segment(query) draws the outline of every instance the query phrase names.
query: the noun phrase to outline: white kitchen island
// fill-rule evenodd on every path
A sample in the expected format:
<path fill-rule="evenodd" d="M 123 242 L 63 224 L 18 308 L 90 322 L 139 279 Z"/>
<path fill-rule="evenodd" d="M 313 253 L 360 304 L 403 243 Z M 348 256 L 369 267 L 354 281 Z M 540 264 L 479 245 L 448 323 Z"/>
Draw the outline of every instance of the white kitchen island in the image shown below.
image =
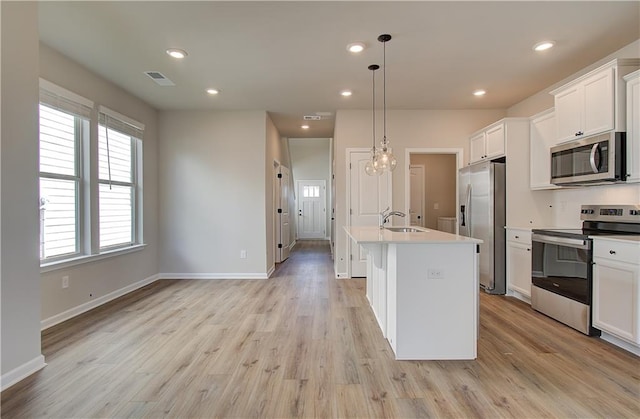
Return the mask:
<path fill-rule="evenodd" d="M 366 294 L 383 334 L 389 342 L 398 360 L 435 360 L 476 359 L 477 347 L 479 304 L 479 279 L 477 246 L 480 240 L 434 230 L 422 229 L 418 232 L 396 232 L 376 227 L 345 226 L 346 234 L 367 251 L 367 269 Z"/>

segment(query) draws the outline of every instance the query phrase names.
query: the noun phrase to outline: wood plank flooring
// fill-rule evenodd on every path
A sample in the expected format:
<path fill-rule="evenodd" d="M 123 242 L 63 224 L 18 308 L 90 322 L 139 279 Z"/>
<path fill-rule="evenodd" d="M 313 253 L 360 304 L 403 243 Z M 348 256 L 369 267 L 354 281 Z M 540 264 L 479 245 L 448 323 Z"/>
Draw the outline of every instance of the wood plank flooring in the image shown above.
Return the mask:
<path fill-rule="evenodd" d="M 390 347 L 382 336 L 364 296 L 364 280 L 334 279 L 327 242 L 302 241 L 270 280 L 162 280 L 43 332 L 43 350 L 48 367 L 1 393 L 2 418 L 109 418 L 132 417 L 160 418 L 345 417 L 372 418 L 483 417 L 490 418 L 595 417 L 640 418 L 640 358 L 598 339 L 589 338 L 530 309 L 528 305 L 508 297 L 481 295 L 479 358 L 474 361 L 395 361 Z"/>

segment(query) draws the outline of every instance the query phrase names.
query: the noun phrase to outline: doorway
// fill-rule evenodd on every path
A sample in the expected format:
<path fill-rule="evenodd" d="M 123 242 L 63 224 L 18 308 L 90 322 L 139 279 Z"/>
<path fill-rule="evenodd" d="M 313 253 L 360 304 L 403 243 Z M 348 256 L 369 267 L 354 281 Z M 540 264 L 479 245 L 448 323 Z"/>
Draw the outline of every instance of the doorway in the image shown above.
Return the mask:
<path fill-rule="evenodd" d="M 297 186 L 297 235 L 299 239 L 326 239 L 326 180 L 300 180 L 296 182 Z"/>
<path fill-rule="evenodd" d="M 290 173 L 289 169 L 278 162 L 274 160 L 274 172 L 276 180 L 274 183 L 274 197 L 275 215 L 274 226 L 275 233 L 274 254 L 276 263 L 280 263 L 286 260 L 289 256 L 291 245 L 291 232 L 290 207 L 291 196 L 290 189 Z"/>
<path fill-rule="evenodd" d="M 420 194 L 416 190 L 420 188 L 419 184 L 422 180 L 424 195 L 422 210 L 422 224 L 416 224 L 427 228 L 436 230 L 442 228 L 443 223 L 454 226 L 451 232 L 458 234 L 458 225 L 457 220 L 459 204 L 458 199 L 458 170 L 462 167 L 463 157 L 463 149 L 456 148 L 448 149 L 412 148 L 406 150 L 406 156 L 405 189 L 411 193 L 405 194 L 405 207 L 409 215 L 418 206 L 412 202 L 412 197 Z M 424 166 L 424 176 L 421 180 L 415 170 L 411 171 L 413 166 Z"/>
<path fill-rule="evenodd" d="M 424 216 L 425 194 L 425 166 L 422 164 L 410 164 L 410 204 L 408 213 L 410 217 L 410 225 L 424 227 Z"/>

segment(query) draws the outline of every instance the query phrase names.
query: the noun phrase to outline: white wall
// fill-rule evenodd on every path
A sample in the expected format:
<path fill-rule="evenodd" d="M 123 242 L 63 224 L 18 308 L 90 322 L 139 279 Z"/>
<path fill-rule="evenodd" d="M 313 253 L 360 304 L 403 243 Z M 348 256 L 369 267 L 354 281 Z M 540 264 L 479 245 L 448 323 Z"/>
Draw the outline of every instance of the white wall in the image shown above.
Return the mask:
<path fill-rule="evenodd" d="M 468 138 L 470 134 L 504 117 L 504 110 L 467 110 L 461 111 L 449 110 L 387 110 L 387 135 L 394 153 L 398 160 L 398 166 L 393 174 L 393 208 L 403 210 L 405 201 L 404 180 L 408 164 L 405 160 L 405 148 L 462 148 L 464 152 L 464 164 L 468 163 Z M 346 149 L 356 147 L 369 149 L 371 145 L 371 110 L 339 110 L 336 114 L 336 121 L 334 134 L 336 191 L 336 238 L 335 267 L 336 273 L 341 275 L 347 272 L 348 241 L 343 227 L 348 221 L 347 213 L 346 178 Z"/>
<path fill-rule="evenodd" d="M 263 111 L 216 112 L 212 111 L 166 111 L 161 113 L 159 125 L 160 139 L 159 161 L 160 169 L 160 227 L 161 231 L 160 270 L 162 277 L 266 277 L 268 269 L 267 254 L 266 189 L 265 174 L 267 114 Z M 246 259 L 240 259 L 241 250 L 246 250 Z"/>
<path fill-rule="evenodd" d="M 291 157 L 291 166 L 294 182 L 300 180 L 324 180 L 326 187 L 325 194 L 326 200 L 325 204 L 326 212 L 326 235 L 329 239 L 331 232 L 330 212 L 331 205 L 330 198 L 330 190 L 331 184 L 330 180 L 331 162 L 330 147 L 331 139 L 327 138 L 289 138 L 289 146 Z"/>
<path fill-rule="evenodd" d="M 158 272 L 158 210 L 157 115 L 156 110 L 139 99 L 81 66 L 44 44 L 40 44 L 40 77 L 93 101 L 98 105 L 103 105 L 144 124 L 145 128 L 143 143 L 143 237 L 146 247 L 142 250 L 68 268 L 46 272 L 41 275 L 42 297 L 42 318 L 46 325 L 64 320 L 83 307 L 90 307 L 94 301 L 98 301 L 119 290 L 139 286 L 153 279 Z M 61 276 L 69 276 L 69 288 L 61 289 Z"/>
<path fill-rule="evenodd" d="M 1 156 L 2 206 L 1 255 L 1 359 L 2 387 L 6 386 L 43 366 L 44 359 L 41 355 L 40 318 L 40 300 L 41 296 L 39 267 L 38 212 L 37 206 L 38 194 L 37 171 L 38 151 L 38 104 L 39 92 L 38 69 L 38 29 L 37 4 L 33 2 L 1 2 L 1 53 L 2 77 L 0 90 L 2 95 Z"/>

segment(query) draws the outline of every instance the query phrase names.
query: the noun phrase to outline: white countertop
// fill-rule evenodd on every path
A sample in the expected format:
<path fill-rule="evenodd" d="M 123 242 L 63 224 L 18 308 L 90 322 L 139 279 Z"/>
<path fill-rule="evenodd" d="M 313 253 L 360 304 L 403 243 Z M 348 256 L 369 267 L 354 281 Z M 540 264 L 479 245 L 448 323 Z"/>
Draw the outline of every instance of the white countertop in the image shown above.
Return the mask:
<path fill-rule="evenodd" d="M 589 237 L 595 240 L 601 239 L 624 242 L 631 242 L 640 243 L 640 236 L 636 235 L 631 235 L 627 236 L 623 235 L 599 235 L 595 236 L 591 236 Z"/>
<path fill-rule="evenodd" d="M 425 228 L 413 227 L 422 230 L 421 232 L 394 232 L 374 226 L 345 226 L 344 228 L 350 238 L 359 244 L 388 243 L 399 243 L 408 244 L 412 243 L 419 244 L 459 244 L 482 243 L 482 240 L 477 239 Z"/>

